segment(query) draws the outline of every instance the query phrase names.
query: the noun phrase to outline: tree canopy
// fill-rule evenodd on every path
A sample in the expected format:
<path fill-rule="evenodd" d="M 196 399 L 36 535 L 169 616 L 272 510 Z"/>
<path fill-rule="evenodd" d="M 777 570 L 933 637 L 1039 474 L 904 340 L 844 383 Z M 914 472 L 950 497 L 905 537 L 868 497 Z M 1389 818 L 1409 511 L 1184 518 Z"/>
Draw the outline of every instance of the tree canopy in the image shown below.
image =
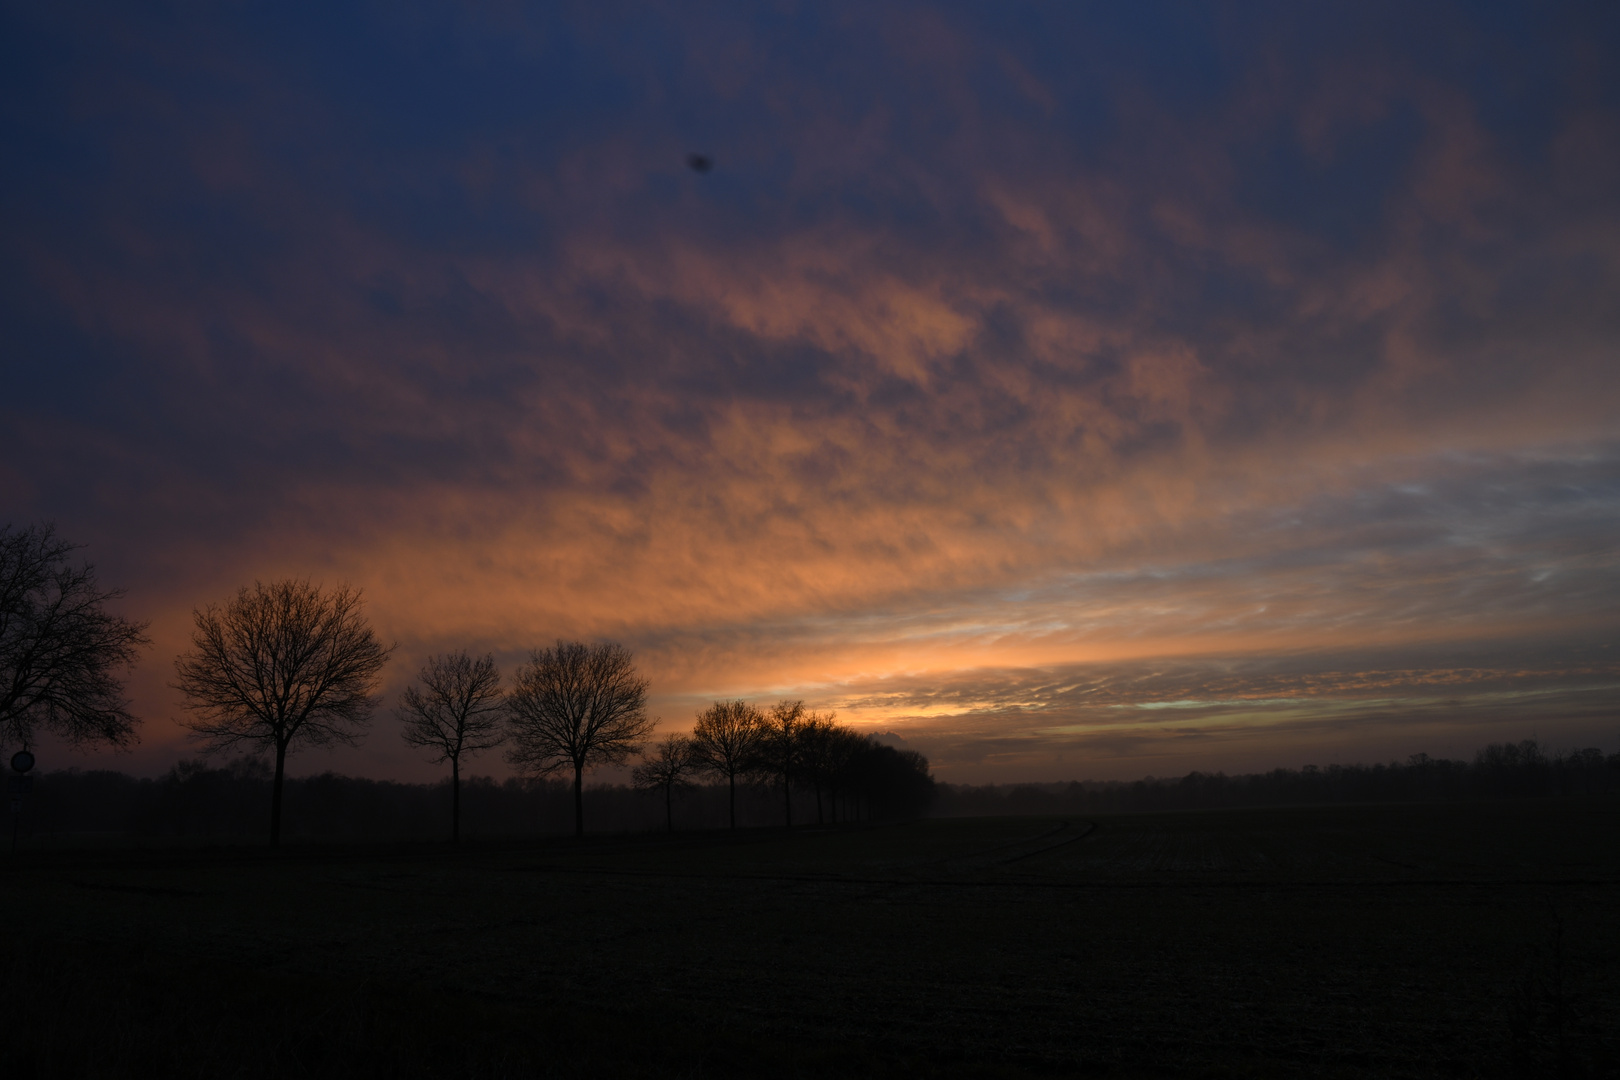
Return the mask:
<path fill-rule="evenodd" d="M 68 561 L 75 546 L 58 537 L 49 523 L 15 530 L 10 524 L 0 529 L 0 746 L 31 747 L 42 729 L 77 744 L 103 743 L 122 748 L 136 741 L 138 719 L 130 712 L 117 671 L 132 666 L 142 646 L 149 644 L 145 625 L 106 611 L 106 605 L 124 592 L 99 586 L 92 565 Z"/>
<path fill-rule="evenodd" d="M 645 715 L 647 681 L 636 673 L 631 654 L 617 643 L 557 642 L 553 648 L 532 650 L 529 662 L 518 667 L 508 701 L 511 746 L 506 759 L 527 775 L 542 776 L 569 769 L 573 770 L 576 834 L 583 834 L 583 774 L 593 766 L 621 764 L 640 750 L 641 740 L 651 733 L 656 722 Z"/>
<path fill-rule="evenodd" d="M 420 688 L 413 685 L 403 691 L 397 713 L 402 723 L 401 736 L 407 744 L 431 751 L 435 762 L 450 761 L 452 774 L 452 843 L 460 840 L 460 766 L 462 757 L 495 747 L 504 741 L 505 703 L 500 674 L 491 654 L 473 658 L 465 650 L 450 654 L 429 656 L 418 674 Z"/>
<path fill-rule="evenodd" d="M 642 790 L 660 790 L 664 793 L 666 816 L 666 831 L 673 831 L 673 793 L 676 788 L 691 786 L 691 777 L 698 767 L 694 759 L 691 737 L 672 733 L 657 743 L 632 772 L 632 781 L 635 787 Z"/>
<path fill-rule="evenodd" d="M 380 644 L 362 613 L 362 592 L 344 584 L 327 593 L 306 580 L 285 580 L 243 588 L 223 607 L 211 605 L 195 612 L 192 650 L 177 657 L 175 688 L 183 692 L 191 718 L 186 724 L 210 753 L 245 745 L 253 751 L 270 750 L 274 755 L 271 845 L 279 844 L 285 757 L 295 745 L 353 745 L 364 731 L 376 703 L 377 678 L 392 648 Z"/>
<path fill-rule="evenodd" d="M 765 733 L 763 717 L 753 705 L 743 699 L 716 702 L 697 716 L 692 735 L 692 749 L 694 760 L 705 770 L 725 778 L 729 788 L 729 819 L 732 829 L 736 826 L 735 801 L 737 781 L 757 768 L 760 746 Z"/>

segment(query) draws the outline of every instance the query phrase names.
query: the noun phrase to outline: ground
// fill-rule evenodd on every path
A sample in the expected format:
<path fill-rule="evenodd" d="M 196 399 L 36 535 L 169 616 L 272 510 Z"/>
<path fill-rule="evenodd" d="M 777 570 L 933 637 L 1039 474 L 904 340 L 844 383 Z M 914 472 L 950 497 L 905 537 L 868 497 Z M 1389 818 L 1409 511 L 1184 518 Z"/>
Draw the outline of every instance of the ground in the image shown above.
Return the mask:
<path fill-rule="evenodd" d="M 925 821 L 867 827 L 545 839 L 496 845 L 251 848 L 78 847 L 57 839 L 7 860 L 0 895 L 10 939 L 3 1004 L 13 1076 L 447 1075 L 1326 1076 L 1614 1075 L 1620 1050 L 1620 803 L 1559 801 Z"/>

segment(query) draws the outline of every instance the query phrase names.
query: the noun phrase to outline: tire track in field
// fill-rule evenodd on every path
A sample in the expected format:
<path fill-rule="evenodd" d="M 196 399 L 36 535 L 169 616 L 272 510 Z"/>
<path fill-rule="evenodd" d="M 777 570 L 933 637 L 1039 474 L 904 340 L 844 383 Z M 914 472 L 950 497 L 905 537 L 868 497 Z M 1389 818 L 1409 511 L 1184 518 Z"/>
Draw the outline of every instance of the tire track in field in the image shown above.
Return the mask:
<path fill-rule="evenodd" d="M 1091 835 L 1097 830 L 1097 824 L 1093 821 L 1084 822 L 1084 827 L 1075 835 L 1064 838 L 1059 841 L 1037 849 L 1012 856 L 1001 861 L 998 865 L 1008 865 L 1037 856 L 1049 854 L 1077 843 Z M 1063 828 L 1068 829 L 1071 823 L 1065 821 Z"/>
<path fill-rule="evenodd" d="M 1075 823 L 1065 820 L 1055 827 L 1034 837 L 1028 837 L 999 844 L 965 856 L 950 856 L 921 864 L 921 868 L 956 872 L 991 869 L 1010 865 L 1067 847 L 1090 835 L 1097 827 L 1095 822 L 1087 821 L 1079 832 L 1075 832 Z"/>
<path fill-rule="evenodd" d="M 976 868 L 1001 864 L 1022 857 L 1016 854 L 1009 857 L 1003 853 L 1026 847 L 1032 844 L 1038 845 L 1033 851 L 1045 850 L 1047 841 L 1066 832 L 1070 826 L 1070 822 L 1064 821 L 1054 827 L 1032 838 L 1026 837 L 1005 842 L 965 855 L 952 855 L 920 863 L 923 868 L 934 868 L 946 870 Z"/>

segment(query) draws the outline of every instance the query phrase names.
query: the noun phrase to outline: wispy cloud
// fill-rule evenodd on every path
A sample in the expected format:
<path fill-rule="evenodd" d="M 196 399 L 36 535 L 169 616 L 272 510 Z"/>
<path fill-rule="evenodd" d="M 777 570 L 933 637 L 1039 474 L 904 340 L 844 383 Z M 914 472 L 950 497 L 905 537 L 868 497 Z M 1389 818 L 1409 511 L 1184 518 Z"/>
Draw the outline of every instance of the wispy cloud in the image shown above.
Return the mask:
<path fill-rule="evenodd" d="M 928 718 L 941 748 L 1013 738 L 1031 769 L 1046 760 L 1078 699 L 1028 689 L 1028 674 L 1181 657 L 1313 656 L 1334 679 L 1239 695 L 1206 666 L 1188 667 L 1170 697 L 1111 703 L 1111 738 L 1168 746 L 1274 745 L 1340 729 L 1367 649 L 1599 647 L 1613 638 L 1620 497 L 1614 303 L 1620 270 L 1620 116 L 1611 72 L 1591 49 L 1617 32 L 1601 11 L 1341 9 L 995 13 L 973 7 L 645 10 L 627 22 L 587 10 L 479 11 L 413 6 L 315 19 L 288 9 L 80 19 L 45 9 L 8 15 L 3 313 L 12 391 L 0 406 L 0 503 L 9 517 L 55 516 L 155 622 L 154 659 L 137 679 L 154 753 L 169 753 L 164 665 L 184 641 L 187 611 L 254 577 L 296 574 L 360 583 L 403 660 L 467 643 L 507 659 L 558 635 L 616 636 L 637 649 L 671 718 L 706 694 L 796 694 L 879 721 Z M 1427 669 L 1387 656 L 1362 675 L 1405 670 L 1379 697 L 1430 710 Z M 1477 689 L 1469 713 L 1533 723 L 1546 701 Z M 1535 685 L 1588 694 L 1587 663 L 1549 658 Z M 1141 705 L 1209 701 L 1223 722 L 1181 705 L 1169 729 Z M 683 164 L 699 148 L 718 162 L 707 176 Z"/>

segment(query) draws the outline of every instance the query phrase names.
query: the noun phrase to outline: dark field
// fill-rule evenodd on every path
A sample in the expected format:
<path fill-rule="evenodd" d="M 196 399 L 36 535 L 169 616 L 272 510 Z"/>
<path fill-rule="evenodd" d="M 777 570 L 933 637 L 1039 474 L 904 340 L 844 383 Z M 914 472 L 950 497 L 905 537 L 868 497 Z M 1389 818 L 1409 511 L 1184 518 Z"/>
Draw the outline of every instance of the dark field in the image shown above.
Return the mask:
<path fill-rule="evenodd" d="M 1567 799 L 1469 805 L 1375 806 L 1045 819 L 932 820 L 892 826 L 542 840 L 453 850 L 426 846 L 27 851 L 5 865 L 7 1075 L 813 1075 L 1359 1075 L 1410 1076 L 1615 1075 L 1620 1046 L 1620 802 Z"/>

